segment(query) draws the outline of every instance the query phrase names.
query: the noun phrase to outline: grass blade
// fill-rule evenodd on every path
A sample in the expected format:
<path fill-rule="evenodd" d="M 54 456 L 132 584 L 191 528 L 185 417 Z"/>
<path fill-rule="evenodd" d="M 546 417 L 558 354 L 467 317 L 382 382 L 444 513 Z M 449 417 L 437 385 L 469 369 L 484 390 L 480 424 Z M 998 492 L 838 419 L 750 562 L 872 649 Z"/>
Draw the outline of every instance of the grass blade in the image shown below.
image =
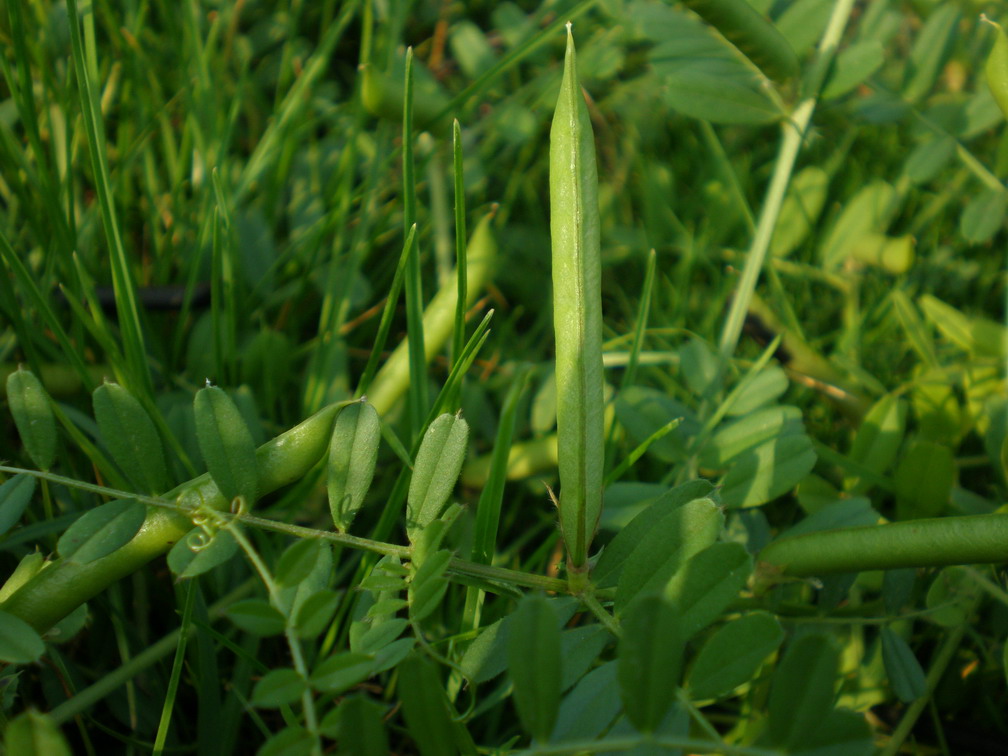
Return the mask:
<path fill-rule="evenodd" d="M 409 347 L 409 365 L 408 412 L 412 438 L 418 437 L 422 427 L 428 395 L 423 322 L 423 297 L 418 244 L 415 233 L 406 266 L 405 295 L 407 318 L 407 336 Z M 411 47 L 406 55 L 405 91 L 403 115 L 403 171 L 404 193 L 404 234 L 408 235 L 416 223 L 416 201 L 413 138 L 413 56 Z"/>
<path fill-rule="evenodd" d="M 153 386 L 148 364 L 136 294 L 136 288 L 126 255 L 117 218 L 109 171 L 105 153 L 104 126 L 92 67 L 85 58 L 96 60 L 93 35 L 93 22 L 85 18 L 91 32 L 85 41 L 82 37 L 76 0 L 68 0 L 72 54 L 89 150 L 94 170 L 94 175 L 103 225 L 110 248 L 113 285 L 125 356 L 129 368 L 131 388 L 138 394 L 153 398 Z"/>

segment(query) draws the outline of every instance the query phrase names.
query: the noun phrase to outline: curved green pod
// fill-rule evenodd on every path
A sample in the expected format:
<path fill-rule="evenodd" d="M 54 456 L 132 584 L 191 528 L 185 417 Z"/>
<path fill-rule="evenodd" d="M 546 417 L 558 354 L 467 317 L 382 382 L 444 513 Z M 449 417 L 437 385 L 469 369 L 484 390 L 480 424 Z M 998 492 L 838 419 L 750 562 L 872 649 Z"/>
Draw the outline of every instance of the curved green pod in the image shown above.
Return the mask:
<path fill-rule="evenodd" d="M 0 605 L 0 609 L 23 619 L 43 633 L 82 603 L 92 598 L 117 580 L 139 569 L 152 559 L 166 552 L 193 527 L 191 518 L 172 510 L 149 507 L 143 526 L 132 540 L 113 554 L 85 565 L 59 560 L 50 563 Z M 327 407 L 285 433 L 262 445 L 256 452 L 259 496 L 301 479 L 327 451 L 336 414 L 343 405 L 339 403 Z M 405 391 L 409 377 L 405 341 L 396 349 L 376 376 L 369 391 L 369 402 L 381 414 L 387 412 Z M 445 344 L 452 331 L 457 292 L 454 280 L 439 291 L 424 312 L 425 348 L 428 361 Z M 467 277 L 469 297 L 474 300 L 492 274 L 496 250 L 488 215 L 475 229 L 469 244 Z M 189 507 L 208 506 L 224 510 L 229 505 L 207 473 L 177 487 L 162 497 Z"/>
<path fill-rule="evenodd" d="M 781 81 L 796 77 L 800 70 L 798 58 L 790 44 L 771 22 L 759 13 L 745 0 L 683 0 L 685 6 L 694 12 L 711 25 L 770 78 Z"/>
<path fill-rule="evenodd" d="M 868 570 L 916 567 L 935 567 L 959 564 L 1008 562 L 1008 515 L 1002 514 L 969 516 L 920 519 L 877 525 L 813 532 L 773 542 L 760 553 L 758 572 L 763 579 L 772 580 L 775 575 L 802 577 Z"/>
<path fill-rule="evenodd" d="M 83 565 L 59 559 L 44 568 L 3 603 L 0 608 L 25 620 L 40 632 L 44 632 L 79 605 L 95 596 L 115 581 L 133 572 L 169 549 L 192 528 L 191 518 L 172 510 L 150 507 L 144 522 L 136 536 L 113 554 Z M 298 480 L 317 462 L 328 446 L 333 419 L 340 405 L 331 405 L 292 429 L 261 446 L 256 452 L 260 493 L 267 493 Z M 224 510 L 228 503 L 207 473 L 168 492 L 163 498 L 174 499 L 183 506 L 197 507 L 203 505 Z"/>
<path fill-rule="evenodd" d="M 477 225 L 470 238 L 466 254 L 467 305 L 472 304 L 490 279 L 496 262 L 497 247 L 491 224 L 494 213 L 487 213 Z M 376 375 L 367 391 L 369 401 L 381 416 L 388 412 L 405 391 L 409 383 L 409 362 L 408 343 L 405 339 L 393 351 Z M 458 293 L 454 274 L 448 284 L 441 288 L 426 307 L 423 317 L 424 344 L 425 358 L 429 362 L 447 342 L 453 331 Z"/>

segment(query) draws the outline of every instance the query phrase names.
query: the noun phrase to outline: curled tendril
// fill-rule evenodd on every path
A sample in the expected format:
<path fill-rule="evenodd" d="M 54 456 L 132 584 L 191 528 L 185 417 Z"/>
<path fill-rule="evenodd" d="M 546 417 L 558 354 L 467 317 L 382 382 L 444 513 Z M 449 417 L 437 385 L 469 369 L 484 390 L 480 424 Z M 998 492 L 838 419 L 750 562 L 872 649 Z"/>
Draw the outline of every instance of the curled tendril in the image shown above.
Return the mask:
<path fill-rule="evenodd" d="M 237 496 L 230 502 L 230 510 L 233 515 L 243 515 L 248 513 L 248 504 L 244 496 Z"/>
<path fill-rule="evenodd" d="M 199 531 L 194 531 L 187 537 L 187 546 L 192 552 L 197 553 L 208 547 L 212 539 L 212 535 Z"/>

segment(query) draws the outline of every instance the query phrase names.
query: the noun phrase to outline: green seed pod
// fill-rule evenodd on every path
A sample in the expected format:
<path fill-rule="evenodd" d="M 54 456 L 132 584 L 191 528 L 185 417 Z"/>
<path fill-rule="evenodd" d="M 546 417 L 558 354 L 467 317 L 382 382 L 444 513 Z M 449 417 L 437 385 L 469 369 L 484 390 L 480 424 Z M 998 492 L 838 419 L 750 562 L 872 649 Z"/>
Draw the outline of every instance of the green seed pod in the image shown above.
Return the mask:
<path fill-rule="evenodd" d="M 788 42 L 772 23 L 755 10 L 746 0 L 684 0 L 684 4 L 711 25 L 769 77 L 781 81 L 797 76 L 800 68 L 796 54 Z"/>
<path fill-rule="evenodd" d="M 192 519 L 188 515 L 152 506 L 139 533 L 125 546 L 105 558 L 83 565 L 67 560 L 57 560 L 41 571 L 3 601 L 2 610 L 27 621 L 41 633 L 47 630 L 78 607 L 117 580 L 137 570 L 152 559 L 185 540 L 179 550 L 188 552 L 179 571 L 195 561 L 194 569 L 205 565 L 208 551 L 219 554 L 220 547 L 193 552 L 186 534 L 202 535 L 192 529 Z M 331 429 L 339 405 L 331 405 L 265 444 L 256 453 L 259 489 L 263 495 L 300 479 L 322 458 L 331 437 Z M 225 509 L 228 503 L 209 474 L 204 474 L 177 487 L 164 495 L 185 507 L 206 507 Z M 238 547 L 228 532 L 223 532 L 235 552 Z M 175 569 L 178 565 L 169 560 L 169 567 Z"/>
<path fill-rule="evenodd" d="M 576 55 L 569 23 L 563 79 L 551 130 L 550 183 L 554 318 L 556 346 L 556 392 L 560 486 L 560 524 L 569 556 L 568 571 L 583 575 L 587 568 L 588 549 L 601 514 L 604 442 L 600 240 L 595 147 L 589 115 L 576 75 Z"/>
<path fill-rule="evenodd" d="M 135 484 L 145 493 L 156 494 L 168 488 L 168 474 L 161 443 L 152 420 L 138 400 L 125 388 L 117 384 L 107 382 L 95 389 L 92 399 L 95 417 L 102 439 L 120 467 Z"/>
<path fill-rule="evenodd" d="M 995 42 L 986 62 L 985 73 L 988 85 L 1002 113 L 1008 118 L 1008 36 L 1000 24 L 987 20 L 995 28 Z"/>
<path fill-rule="evenodd" d="M 258 493 L 258 478 L 255 445 L 249 429 L 232 399 L 219 387 L 208 386 L 197 393 L 194 402 L 195 422 L 199 446 L 211 476 L 223 495 L 229 500 L 242 496 L 249 505 L 256 500 Z"/>
<path fill-rule="evenodd" d="M 350 405 L 341 411 L 335 422 L 329 452 L 327 488 L 330 508 L 336 530 L 346 532 L 360 507 L 373 479 L 381 433 L 380 420 L 374 407 L 363 398 L 358 402 Z"/>
<path fill-rule="evenodd" d="M 8 403 L 17 428 L 27 453 L 37 467 L 42 470 L 49 470 L 55 461 L 57 435 L 54 415 L 46 391 L 36 376 L 30 371 L 20 368 L 8 376 L 6 386 Z"/>
<path fill-rule="evenodd" d="M 1008 516 L 999 514 L 931 518 L 807 533 L 774 541 L 759 553 L 758 582 L 769 585 L 778 575 L 799 576 L 817 576 L 867 570 L 964 564 L 997 563 L 1008 561 Z"/>
<path fill-rule="evenodd" d="M 439 516 L 458 478 L 467 449 L 469 425 L 460 416 L 446 413 L 436 418 L 429 426 L 421 442 L 416 458 L 407 501 L 407 531 L 411 542 L 416 540 L 421 530 Z"/>

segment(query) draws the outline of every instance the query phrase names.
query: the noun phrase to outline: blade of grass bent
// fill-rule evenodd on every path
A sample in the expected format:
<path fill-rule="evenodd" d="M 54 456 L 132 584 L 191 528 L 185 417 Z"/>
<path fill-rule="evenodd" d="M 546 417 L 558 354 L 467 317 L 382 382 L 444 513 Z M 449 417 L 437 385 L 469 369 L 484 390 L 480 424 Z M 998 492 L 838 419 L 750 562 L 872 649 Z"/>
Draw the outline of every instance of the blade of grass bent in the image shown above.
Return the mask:
<path fill-rule="evenodd" d="M 466 264 L 466 248 L 467 238 L 466 233 L 463 158 L 461 139 L 461 131 L 459 122 L 456 118 L 453 122 L 453 154 L 455 239 L 456 257 L 457 295 L 452 356 L 453 363 L 457 362 L 462 351 L 465 340 L 465 314 L 467 295 Z"/>
<path fill-rule="evenodd" d="M 783 126 L 783 137 L 771 180 L 738 286 L 722 331 L 719 347 L 722 357 L 730 358 L 736 348 L 762 266 L 766 256 L 790 180 L 794 165 L 818 101 L 818 96 L 837 51 L 838 45 L 854 5 L 854 0 L 838 0 L 818 46 L 819 52 L 805 80 L 805 97 L 792 112 L 791 117 Z"/>
<path fill-rule="evenodd" d="M 576 75 L 576 56 L 569 22 L 563 79 L 551 131 L 550 162 L 550 188 L 554 317 L 555 330 L 559 467 L 561 492 L 560 523 L 569 558 L 568 569 L 574 590 L 586 578 L 588 549 L 601 514 L 604 446 L 600 236 L 594 137 L 587 108 Z"/>
<path fill-rule="evenodd" d="M 406 266 L 405 295 L 409 352 L 409 365 L 408 412 L 412 439 L 417 438 L 421 432 L 428 396 L 423 324 L 422 287 L 418 242 L 414 234 Z M 405 90 L 403 122 L 404 236 L 416 224 L 415 168 L 413 146 L 413 57 L 412 48 L 408 48 L 406 55 Z"/>
<path fill-rule="evenodd" d="M 393 315 L 403 283 L 407 259 L 413 246 L 416 229 L 415 223 L 407 233 L 403 249 L 393 279 L 383 312 L 379 324 L 378 332 L 369 358 L 358 384 L 355 396 L 365 395 L 369 388 L 376 371 L 379 360 L 391 329 Z"/>

